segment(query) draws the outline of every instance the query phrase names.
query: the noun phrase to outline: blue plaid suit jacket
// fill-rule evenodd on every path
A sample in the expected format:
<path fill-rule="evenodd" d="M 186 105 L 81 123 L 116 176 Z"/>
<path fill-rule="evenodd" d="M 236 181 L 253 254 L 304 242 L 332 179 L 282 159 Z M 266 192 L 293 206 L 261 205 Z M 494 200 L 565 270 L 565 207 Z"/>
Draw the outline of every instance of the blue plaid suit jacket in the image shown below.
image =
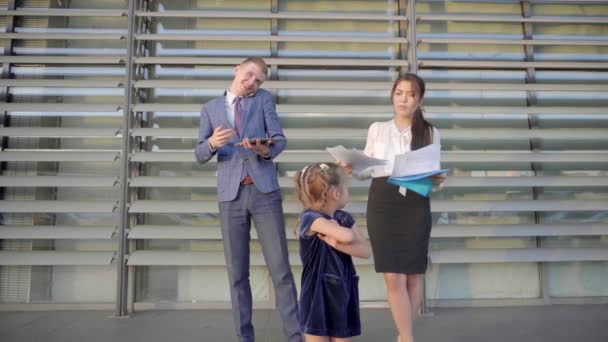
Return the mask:
<path fill-rule="evenodd" d="M 271 92 L 259 88 L 253 96 L 246 97 L 242 99 L 243 113 L 243 133 L 234 137 L 231 141 L 214 152 L 210 151 L 208 141 L 216 127 L 221 125 L 225 128 L 232 127 L 227 118 L 225 99 L 225 95 L 215 98 L 204 105 L 201 111 L 198 143 L 195 148 L 195 155 L 198 163 L 205 163 L 217 154 L 217 188 L 218 200 L 221 202 L 234 200 L 238 192 L 242 170 L 246 162 L 249 176 L 252 178 L 258 190 L 264 193 L 268 193 L 279 189 L 278 179 L 273 160 L 286 148 L 286 141 L 277 142 L 269 146 L 271 156 L 269 160 L 263 158 L 256 153 L 239 146 L 234 146 L 245 137 L 252 138 L 270 137 L 275 138 L 285 138 L 279 120 Z"/>

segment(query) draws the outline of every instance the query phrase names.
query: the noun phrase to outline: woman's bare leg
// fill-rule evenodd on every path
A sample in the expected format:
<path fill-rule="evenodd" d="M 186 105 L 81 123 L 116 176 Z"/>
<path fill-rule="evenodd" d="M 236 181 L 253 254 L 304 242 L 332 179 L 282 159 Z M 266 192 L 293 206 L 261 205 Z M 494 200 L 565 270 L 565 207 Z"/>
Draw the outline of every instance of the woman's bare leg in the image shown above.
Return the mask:
<path fill-rule="evenodd" d="M 407 277 L 407 290 L 411 305 L 411 309 L 413 320 L 419 315 L 422 301 L 423 293 L 423 274 L 408 274 Z"/>
<path fill-rule="evenodd" d="M 413 342 L 412 312 L 412 307 L 408 293 L 407 286 L 407 280 L 408 276 L 404 274 L 390 273 L 384 273 L 384 277 L 387 291 L 387 298 L 395 324 L 399 334 L 397 341 L 400 342 Z"/>

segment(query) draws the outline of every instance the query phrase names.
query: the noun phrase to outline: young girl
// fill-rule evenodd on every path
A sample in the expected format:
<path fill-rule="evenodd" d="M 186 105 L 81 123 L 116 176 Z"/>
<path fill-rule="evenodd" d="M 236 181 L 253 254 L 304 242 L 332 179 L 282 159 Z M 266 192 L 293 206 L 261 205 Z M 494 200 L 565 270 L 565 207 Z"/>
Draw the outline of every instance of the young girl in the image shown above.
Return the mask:
<path fill-rule="evenodd" d="M 350 341 L 350 337 L 360 335 L 361 330 L 360 325 L 358 291 L 358 277 L 355 270 L 351 255 L 363 258 L 370 258 L 371 246 L 357 229 L 353 217 L 345 211 L 339 210 L 344 207 L 348 200 L 348 189 L 346 181 L 346 174 L 342 167 L 332 163 L 316 163 L 305 167 L 296 174 L 296 194 L 304 209 L 300 217 L 297 228 L 300 246 L 300 255 L 303 265 L 300 300 L 300 325 L 306 341 Z"/>

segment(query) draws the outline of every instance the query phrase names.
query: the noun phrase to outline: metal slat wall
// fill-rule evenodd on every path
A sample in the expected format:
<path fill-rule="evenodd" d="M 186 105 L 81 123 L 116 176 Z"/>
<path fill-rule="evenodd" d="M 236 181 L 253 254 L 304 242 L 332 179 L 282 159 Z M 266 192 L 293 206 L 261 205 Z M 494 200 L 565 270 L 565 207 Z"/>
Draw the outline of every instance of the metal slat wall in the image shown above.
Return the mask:
<path fill-rule="evenodd" d="M 30 276 L 29 283 L 19 285 L 27 289 L 28 299 L 3 296 L 2 302 L 48 304 L 105 302 L 108 309 L 116 299 L 116 265 L 113 260 L 117 252 L 115 234 L 118 230 L 117 210 L 119 199 L 119 179 L 122 103 L 124 93 L 126 13 L 122 1 L 106 1 L 105 5 L 116 9 L 77 9 L 61 8 L 66 2 L 48 1 L 9 1 L 9 6 L 0 11 L 0 16 L 13 23 L 0 37 L 12 45 L 0 58 L 6 70 L 0 82 L 7 94 L 0 106 L 3 115 L 1 164 L 2 169 L 1 185 L 3 192 L 0 208 L 2 213 L 0 265 L 4 273 L 27 268 Z M 29 250 L 6 248 L 7 243 L 31 243 Z"/>
<path fill-rule="evenodd" d="M 292 253 L 297 253 L 297 244 L 290 232 L 299 211 L 293 192 L 293 174 L 309 161 L 331 161 L 324 147 L 339 144 L 362 149 L 369 124 L 391 119 L 389 96 L 390 86 L 399 73 L 416 70 L 427 82 L 426 117 L 441 130 L 443 167 L 452 169 L 444 191 L 433 194 L 433 233 L 426 295 L 432 305 L 448 305 L 466 297 L 471 303 L 526 298 L 546 303 L 562 301 L 561 297 L 608 296 L 601 290 L 585 294 L 561 289 L 558 281 L 572 273 L 575 261 L 590 269 L 604 268 L 608 198 L 608 104 L 604 95 L 608 89 L 607 56 L 608 3 L 601 1 L 444 1 L 352 2 L 268 0 L 264 2 L 138 1 L 132 21 L 134 28 L 132 41 L 126 26 L 129 10 L 117 4 L 111 8 L 45 9 L 9 9 L 0 13 L 8 18 L 68 18 L 77 26 L 45 31 L 7 30 L 0 38 L 20 42 L 44 41 L 82 44 L 87 56 L 69 56 L 67 46 L 44 51 L 20 49 L 0 58 L 3 64 L 22 71 L 0 79 L 0 86 L 15 93 L 5 103 L 4 143 L 39 138 L 45 149 L 3 147 L 0 157 L 4 164 L 2 188 L 49 188 L 66 195 L 19 202 L 5 195 L 2 207 L 20 213 L 75 213 L 86 218 L 92 209 L 105 210 L 113 218 L 81 227 L 58 222 L 41 225 L 5 226 L 1 239 L 31 239 L 34 233 L 53 241 L 88 239 L 99 240 L 116 227 L 115 237 L 108 252 L 118 252 L 117 314 L 153 307 L 155 301 L 175 302 L 177 307 L 229 307 L 215 195 L 215 163 L 196 165 L 193 153 L 201 104 L 222 93 L 232 78 L 232 67 L 248 55 L 263 56 L 272 70 L 264 86 L 275 94 L 279 116 L 290 142 L 287 150 L 277 159 Z M 256 307 L 274 307 L 274 299 L 253 233 L 252 283 Z M 362 301 L 369 303 L 382 302 L 381 282 L 368 261 L 360 263 Z M 10 173 L 10 164 L 51 162 L 84 172 L 65 174 L 15 173 Z M 368 182 L 352 182 L 350 209 L 365 227 L 365 204 Z M 9 124 L 12 117 L 54 118 L 36 127 Z M 87 32 L 81 17 L 110 22 L 106 31 Z M 106 39 L 113 49 L 89 49 L 86 39 Z M 62 100 L 61 104 L 46 96 L 43 101 L 26 101 L 34 89 Z M 507 285 L 493 292 L 486 289 L 493 276 Z M 42 66 L 42 76 L 30 77 L 26 69 Z M 298 259 L 291 256 L 297 278 L 300 271 Z M 126 79 L 125 66 L 132 69 L 132 84 Z M 87 166 L 107 165 L 102 174 Z M 85 199 L 74 192 L 94 189 Z M 59 254 L 49 262 L 68 264 Z M 468 281 L 478 289 L 474 294 L 464 287 Z M 120 123 L 124 107 L 129 120 Z M 128 240 L 124 255 L 118 246 Z M 15 253 L 4 264 L 14 265 Z M 450 278 L 454 272 L 471 276 Z M 513 283 L 524 280 L 523 290 Z M 129 56 L 125 43 L 134 47 Z M 587 281 L 602 282 L 602 276 Z"/>

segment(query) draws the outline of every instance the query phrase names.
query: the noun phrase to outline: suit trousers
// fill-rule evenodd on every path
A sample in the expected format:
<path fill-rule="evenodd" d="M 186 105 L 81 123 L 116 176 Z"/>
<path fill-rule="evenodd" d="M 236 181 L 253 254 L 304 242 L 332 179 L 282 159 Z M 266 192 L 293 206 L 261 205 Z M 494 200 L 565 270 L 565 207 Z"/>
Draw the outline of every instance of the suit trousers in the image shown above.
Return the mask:
<path fill-rule="evenodd" d="M 295 284 L 289 261 L 281 194 L 279 190 L 268 193 L 262 193 L 253 185 L 241 185 L 237 197 L 232 201 L 224 201 L 219 204 L 223 244 L 228 274 L 235 329 L 240 341 L 254 341 L 254 329 L 252 323 L 252 296 L 249 277 L 250 257 L 250 231 L 252 219 L 255 226 L 265 261 L 270 273 L 275 291 L 278 308 L 283 321 L 283 330 L 289 342 L 301 341 L 301 335 L 299 331 L 299 314 Z"/>

